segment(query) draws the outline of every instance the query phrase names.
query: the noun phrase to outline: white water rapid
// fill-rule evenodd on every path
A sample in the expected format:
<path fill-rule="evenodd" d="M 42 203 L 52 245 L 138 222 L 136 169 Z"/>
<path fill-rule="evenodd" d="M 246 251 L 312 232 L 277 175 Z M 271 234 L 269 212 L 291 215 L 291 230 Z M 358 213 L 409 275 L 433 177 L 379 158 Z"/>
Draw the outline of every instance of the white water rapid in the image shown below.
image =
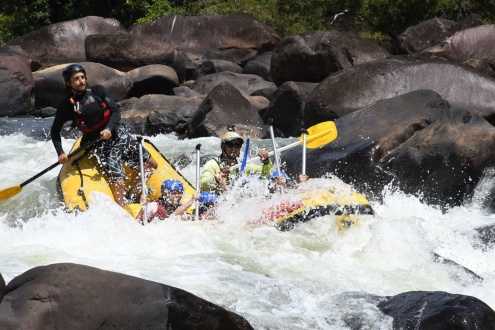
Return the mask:
<path fill-rule="evenodd" d="M 361 324 L 361 329 L 392 329 L 392 319 L 379 311 L 372 299 L 373 295 L 386 296 L 414 290 L 443 291 L 477 297 L 495 309 L 495 249 L 482 249 L 473 229 L 495 223 L 495 216 L 474 205 L 452 208 L 445 213 L 421 203 L 416 198 L 392 191 L 384 191 L 383 203 L 371 202 L 377 216 L 362 217 L 359 227 L 339 233 L 333 216 L 319 217 L 284 233 L 268 226 L 248 228 L 246 222 L 259 216 L 263 201 L 261 197 L 245 195 L 240 202 L 234 194 L 218 208 L 219 222 L 184 222 L 177 220 L 157 221 L 141 226 L 119 207 L 103 198 L 87 211 L 77 214 L 65 213 L 56 193 L 58 167 L 24 187 L 21 193 L 9 199 L 0 201 L 0 271 L 6 282 L 34 267 L 55 263 L 70 262 L 122 273 L 178 287 L 245 317 L 255 329 L 348 329 L 349 319 Z M 15 131 L 0 135 L 0 189 L 18 185 L 55 162 L 56 154 L 51 142 Z M 202 155 L 219 153 L 219 139 L 213 138 L 178 140 L 173 134 L 147 137 L 170 161 L 185 154 L 191 162 L 181 171 L 191 183 L 195 183 L 195 146 L 200 142 Z M 484 281 L 477 281 L 460 266 L 435 262 L 434 254 L 450 259 L 478 274 Z M 339 180 L 311 178 L 306 184 L 310 189 L 335 184 Z M 271 141 L 252 141 L 254 146 L 269 146 Z M 64 148 L 68 151 L 75 140 L 64 139 Z M 279 139 L 280 146 L 295 140 Z"/>

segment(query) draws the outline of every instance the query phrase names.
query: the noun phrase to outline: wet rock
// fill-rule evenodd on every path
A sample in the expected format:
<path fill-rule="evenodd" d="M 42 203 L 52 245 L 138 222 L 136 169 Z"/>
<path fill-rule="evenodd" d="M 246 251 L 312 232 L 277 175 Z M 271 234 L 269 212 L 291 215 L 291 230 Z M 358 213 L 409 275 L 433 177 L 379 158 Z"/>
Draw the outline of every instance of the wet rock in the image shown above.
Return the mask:
<path fill-rule="evenodd" d="M 449 206 L 458 205 L 469 199 L 485 168 L 495 162 L 495 156 L 492 151 L 495 147 L 495 127 L 479 115 L 463 109 L 453 107 L 438 94 L 430 90 L 419 90 L 392 98 L 379 101 L 368 107 L 344 116 L 335 121 L 338 131 L 337 139 L 316 149 L 308 149 L 307 158 L 307 174 L 311 177 L 319 177 L 328 173 L 335 174 L 348 183 L 370 196 L 381 196 L 382 189 L 391 182 L 405 192 L 416 195 L 425 202 L 434 205 Z M 292 149 L 283 157 L 287 159 L 288 171 L 292 174 L 297 174 L 301 167 L 301 149 Z"/>
<path fill-rule="evenodd" d="M 385 301 L 381 302 L 378 306 L 384 313 L 394 318 L 393 325 L 393 329 L 416 329 L 420 330 L 461 329 L 491 329 L 495 328 L 495 312 L 485 303 L 474 297 L 443 292 L 435 292 L 416 291 L 412 292 L 406 292 L 390 297 Z"/>
<path fill-rule="evenodd" d="M 94 329 L 101 328 L 140 329 L 146 328 L 161 329 L 198 329 L 202 328 L 229 329 L 252 329 L 248 322 L 240 316 L 180 289 L 130 276 L 75 264 L 63 263 L 34 268 L 13 279 L 6 287 L 4 298 L 0 304 L 0 328 L 5 329 L 21 328 L 26 329 Z"/>

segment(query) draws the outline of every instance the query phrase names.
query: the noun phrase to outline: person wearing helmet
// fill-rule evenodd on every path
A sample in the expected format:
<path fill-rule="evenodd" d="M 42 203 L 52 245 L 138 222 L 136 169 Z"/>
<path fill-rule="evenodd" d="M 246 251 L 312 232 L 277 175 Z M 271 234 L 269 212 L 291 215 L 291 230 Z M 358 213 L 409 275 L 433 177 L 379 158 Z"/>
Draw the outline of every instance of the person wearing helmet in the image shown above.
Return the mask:
<path fill-rule="evenodd" d="M 180 180 L 172 179 L 168 179 L 163 182 L 161 188 L 161 196 L 157 199 L 147 204 L 147 221 L 150 222 L 154 219 L 164 220 L 173 215 L 180 216 L 182 220 L 193 220 L 192 215 L 186 213 L 187 209 L 192 206 L 192 204 L 200 199 L 200 192 L 194 192 L 193 197 L 181 205 L 181 201 L 184 193 L 184 186 Z M 142 209 L 138 215 L 137 219 L 142 221 L 144 216 L 144 212 Z"/>
<path fill-rule="evenodd" d="M 200 179 L 200 186 L 202 191 L 212 191 L 218 194 L 226 191 L 228 186 L 236 177 L 239 173 L 238 169 L 231 170 L 231 166 L 238 164 L 237 158 L 239 157 L 241 148 L 245 140 L 239 134 L 235 132 L 233 126 L 229 126 L 229 130 L 221 136 L 221 155 L 211 159 L 205 164 L 201 172 Z M 270 172 L 272 167 L 272 162 L 267 151 L 263 149 L 258 152 L 258 155 L 262 161 L 262 165 L 246 164 L 245 173 L 248 175 L 257 175 L 266 178 Z"/>
<path fill-rule="evenodd" d="M 130 136 L 124 126 L 120 125 L 121 114 L 116 104 L 102 85 L 88 86 L 86 71 L 80 64 L 70 64 L 63 70 L 62 75 L 68 94 L 58 106 L 51 130 L 51 139 L 58 156 L 58 162 L 62 164 L 67 163 L 69 160 L 62 146 L 60 133 L 64 124 L 72 120 L 72 127 L 77 127 L 83 132 L 81 146 L 90 141 L 102 139 L 96 146 L 94 153 L 100 163 L 105 169 L 115 200 L 120 206 L 124 207 L 126 203 L 125 194 L 126 194 L 124 181 L 126 174 L 122 162 L 126 163 L 130 168 L 139 172 L 140 161 L 138 141 Z M 143 154 L 145 171 L 148 176 L 157 168 L 157 163 L 145 148 Z M 133 190 L 127 193 L 131 196 L 141 196 L 141 180 L 138 174 L 133 185 Z"/>
<path fill-rule="evenodd" d="M 217 220 L 216 213 L 217 202 L 219 195 L 215 193 L 209 191 L 205 191 L 200 193 L 199 204 L 200 202 L 199 208 L 199 212 L 200 220 Z"/>

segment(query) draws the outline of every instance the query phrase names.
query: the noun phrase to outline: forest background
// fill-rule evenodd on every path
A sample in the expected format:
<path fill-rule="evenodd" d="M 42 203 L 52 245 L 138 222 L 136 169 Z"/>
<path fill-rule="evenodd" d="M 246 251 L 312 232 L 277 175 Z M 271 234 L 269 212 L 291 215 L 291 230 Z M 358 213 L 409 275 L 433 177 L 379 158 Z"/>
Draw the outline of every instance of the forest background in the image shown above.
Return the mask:
<path fill-rule="evenodd" d="M 186 16 L 224 14 L 242 12 L 251 14 L 259 20 L 275 29 L 282 38 L 310 30 L 322 30 L 335 28 L 334 23 L 339 16 L 345 14 L 349 23 L 346 29 L 351 29 L 362 37 L 371 40 L 384 47 L 392 54 L 401 54 L 397 37 L 409 27 L 435 17 L 458 21 L 472 14 L 478 14 L 488 24 L 495 24 L 495 0 L 482 1 L 478 0 L 17 0 L 15 1 L 1 1 L 0 6 L 0 44 L 47 25 L 88 16 L 98 16 L 117 19 L 126 29 L 136 24 L 152 21 L 162 16 L 178 14 Z"/>

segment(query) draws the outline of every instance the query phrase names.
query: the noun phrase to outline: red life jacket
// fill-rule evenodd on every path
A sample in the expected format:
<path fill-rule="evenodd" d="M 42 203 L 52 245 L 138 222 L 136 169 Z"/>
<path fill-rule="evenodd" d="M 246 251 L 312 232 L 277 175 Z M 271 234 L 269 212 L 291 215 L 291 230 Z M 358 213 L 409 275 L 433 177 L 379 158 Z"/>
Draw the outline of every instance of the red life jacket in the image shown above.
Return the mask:
<path fill-rule="evenodd" d="M 167 211 L 167 209 L 160 204 L 158 204 L 158 209 L 155 215 L 154 216 L 161 220 L 163 220 L 170 217 L 172 214 Z"/>
<path fill-rule="evenodd" d="M 163 204 L 163 200 L 161 197 L 151 201 L 157 203 L 157 208 L 156 212 L 150 215 L 149 214 L 148 222 L 151 222 L 152 219 L 156 217 L 160 220 L 164 220 L 168 218 L 173 214 L 175 210 L 167 209 Z M 180 207 L 180 206 L 181 205 L 177 206 Z"/>
<path fill-rule="evenodd" d="M 80 102 L 76 102 L 73 98 L 69 99 L 74 106 L 75 116 L 74 124 L 84 133 L 90 133 L 95 131 L 107 124 L 111 116 L 111 111 L 103 100 L 97 95 L 91 92 L 91 89 L 87 89 L 84 98 Z"/>

